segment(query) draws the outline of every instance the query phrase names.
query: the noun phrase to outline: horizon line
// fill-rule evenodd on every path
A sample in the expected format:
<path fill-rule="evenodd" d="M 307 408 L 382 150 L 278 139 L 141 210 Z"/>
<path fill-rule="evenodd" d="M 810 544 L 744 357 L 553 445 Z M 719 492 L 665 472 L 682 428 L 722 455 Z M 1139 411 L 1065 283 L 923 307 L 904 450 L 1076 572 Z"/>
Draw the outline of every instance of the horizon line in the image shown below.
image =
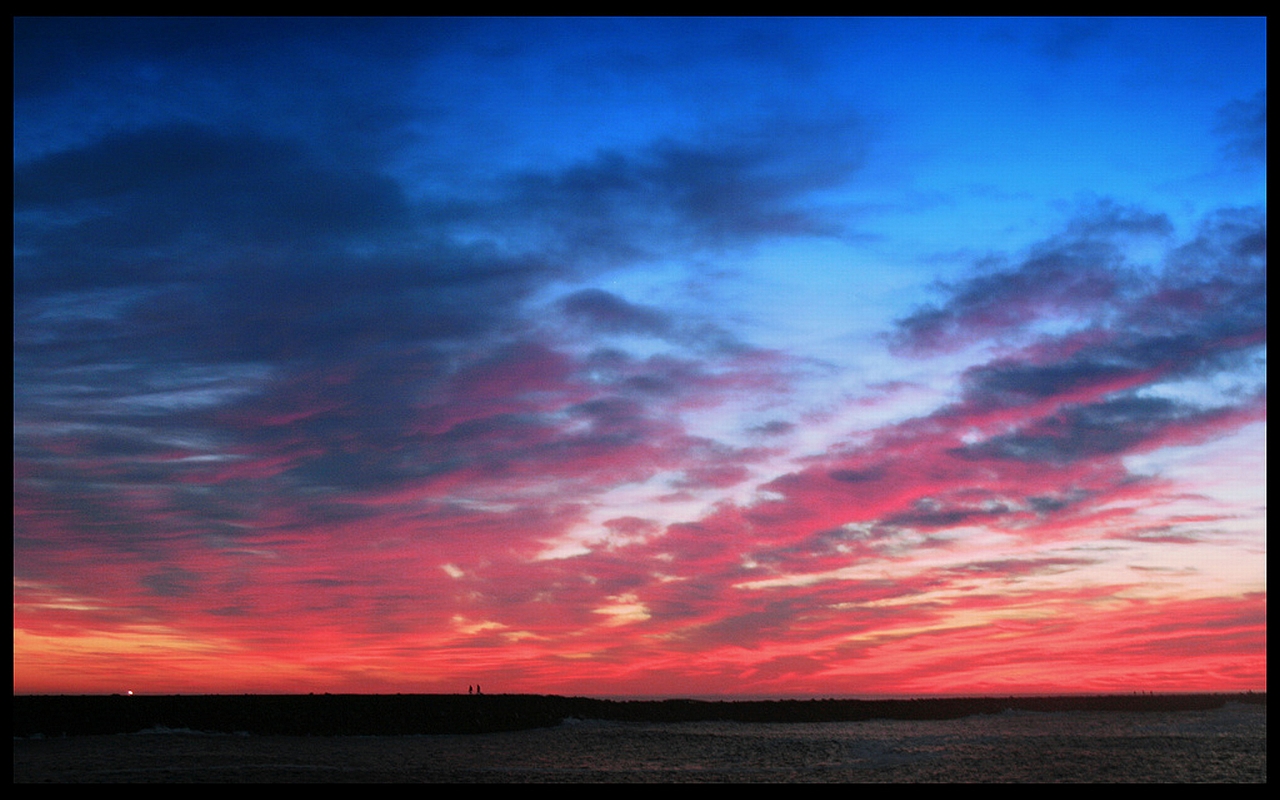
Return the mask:
<path fill-rule="evenodd" d="M 460 692 L 216 692 L 178 692 L 48 693 L 14 693 L 13 697 L 306 697 L 433 697 L 539 697 L 600 700 L 620 702 L 638 701 L 647 702 L 684 701 L 707 702 L 755 702 L 788 701 L 796 702 L 973 699 L 1030 698 L 1070 697 L 1074 698 L 1204 696 L 1267 695 L 1267 690 L 1247 689 L 1230 691 L 1179 690 L 1167 691 L 1083 692 L 1056 691 L 1013 693 L 946 693 L 923 695 L 889 694 L 846 695 L 720 695 L 581 695 L 527 692 L 494 692 L 474 695 Z"/>

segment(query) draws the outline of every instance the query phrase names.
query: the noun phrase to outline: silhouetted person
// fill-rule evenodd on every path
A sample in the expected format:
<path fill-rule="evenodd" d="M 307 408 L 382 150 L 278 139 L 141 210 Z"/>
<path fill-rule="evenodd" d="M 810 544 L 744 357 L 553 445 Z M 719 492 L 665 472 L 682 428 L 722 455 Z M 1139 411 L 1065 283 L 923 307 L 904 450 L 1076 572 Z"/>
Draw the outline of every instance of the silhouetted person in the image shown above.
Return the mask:
<path fill-rule="evenodd" d="M 480 695 L 482 692 L 479 684 L 476 684 L 475 690 L 477 695 Z"/>
<path fill-rule="evenodd" d="M 473 688 L 470 684 L 468 687 L 468 694 L 471 695 L 473 694 Z"/>

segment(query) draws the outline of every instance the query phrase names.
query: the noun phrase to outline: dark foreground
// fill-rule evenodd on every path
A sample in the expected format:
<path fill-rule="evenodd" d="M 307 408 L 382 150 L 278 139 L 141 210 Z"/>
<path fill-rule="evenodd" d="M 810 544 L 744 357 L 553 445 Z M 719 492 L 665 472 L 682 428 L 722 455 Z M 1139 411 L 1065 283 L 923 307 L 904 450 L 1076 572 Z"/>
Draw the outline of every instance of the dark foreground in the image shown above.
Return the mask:
<path fill-rule="evenodd" d="M 1077 711 L 1169 712 L 1218 709 L 1229 703 L 1266 705 L 1266 693 L 1200 694 L 947 698 L 900 700 L 852 700 L 700 701 L 692 700 L 618 701 L 538 695 L 324 695 L 14 696 L 14 737 L 115 734 L 157 729 L 286 736 L 321 736 L 486 733 L 552 727 L 568 719 L 638 722 L 731 722 L 808 723 L 884 720 L 946 720 L 1013 710 L 1045 712 Z"/>
<path fill-rule="evenodd" d="M 237 735 L 155 727 L 131 734 L 14 737 L 14 783 L 955 783 L 1266 783 L 1266 707 L 1254 704 L 1230 703 L 1209 710 L 1075 711 L 1044 713 L 1014 710 L 942 720 L 890 719 L 833 722 L 655 721 L 568 720 L 553 727 L 471 734 L 323 736 Z M 651 703 L 611 707 L 667 715 L 682 704 Z M 777 708 L 813 710 L 822 707 L 788 703 Z M 701 710 L 725 711 L 712 703 Z"/>

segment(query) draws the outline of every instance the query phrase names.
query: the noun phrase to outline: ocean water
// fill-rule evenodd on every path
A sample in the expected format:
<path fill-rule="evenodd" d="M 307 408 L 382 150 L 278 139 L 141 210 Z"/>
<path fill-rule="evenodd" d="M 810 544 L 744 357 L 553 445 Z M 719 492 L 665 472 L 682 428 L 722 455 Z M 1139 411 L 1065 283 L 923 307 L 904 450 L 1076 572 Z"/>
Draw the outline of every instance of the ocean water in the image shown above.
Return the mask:
<path fill-rule="evenodd" d="M 828 723 L 636 723 L 570 720 L 554 728 L 494 734 L 343 737 L 288 737 L 217 735 L 188 731 L 154 730 L 125 735 L 14 739 L 14 782 L 945 782 L 1266 782 L 1266 707 L 1232 704 L 1210 711 L 1152 712 L 1012 712 L 939 721 L 882 720 Z"/>

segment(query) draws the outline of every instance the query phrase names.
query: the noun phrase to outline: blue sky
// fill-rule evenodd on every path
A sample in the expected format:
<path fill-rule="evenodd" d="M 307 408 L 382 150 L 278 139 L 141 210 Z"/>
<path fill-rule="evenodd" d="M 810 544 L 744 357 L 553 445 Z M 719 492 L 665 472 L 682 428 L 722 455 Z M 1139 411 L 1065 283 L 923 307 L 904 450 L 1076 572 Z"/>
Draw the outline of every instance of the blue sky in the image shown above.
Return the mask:
<path fill-rule="evenodd" d="M 451 19 L 15 19 L 15 691 L 445 691 L 478 679 L 495 690 L 734 694 L 1265 688 L 1266 27 L 1264 19 Z"/>

